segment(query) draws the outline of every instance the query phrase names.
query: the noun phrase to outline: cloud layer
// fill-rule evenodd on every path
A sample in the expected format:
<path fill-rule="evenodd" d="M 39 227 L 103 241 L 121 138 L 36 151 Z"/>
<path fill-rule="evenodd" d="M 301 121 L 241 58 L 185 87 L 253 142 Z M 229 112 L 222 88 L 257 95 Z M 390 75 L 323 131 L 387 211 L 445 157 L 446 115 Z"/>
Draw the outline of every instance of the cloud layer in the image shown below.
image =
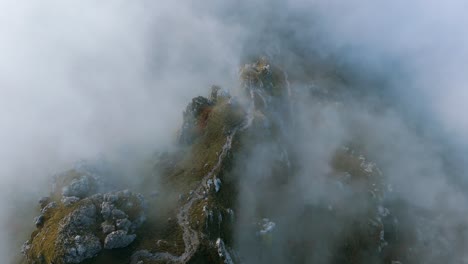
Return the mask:
<path fill-rule="evenodd" d="M 146 152 L 169 144 L 180 122 L 182 110 L 191 98 L 207 92 L 207 87 L 214 83 L 233 90 L 237 84 L 237 68 L 248 56 L 264 53 L 281 61 L 288 72 L 299 72 L 303 61 L 315 65 L 328 61 L 338 69 L 346 69 L 346 74 L 357 79 L 366 79 L 367 88 L 395 99 L 398 114 L 390 113 L 376 123 L 376 117 L 354 111 L 364 125 L 374 124 L 376 130 L 387 133 L 368 137 L 374 148 L 390 137 L 402 139 L 380 161 L 391 175 L 403 175 L 394 168 L 401 167 L 413 175 L 421 175 L 420 170 L 429 170 L 432 184 L 422 186 L 416 197 L 404 196 L 425 203 L 446 186 L 446 179 L 437 173 L 442 171 L 437 147 L 428 146 L 407 127 L 407 120 L 400 120 L 401 111 L 409 117 L 409 125 L 432 131 L 428 137 L 432 140 L 442 138 L 463 151 L 468 141 L 468 118 L 463 116 L 467 111 L 468 87 L 468 41 L 466 12 L 467 4 L 463 1 L 376 1 L 364 0 L 348 1 L 271 1 L 261 0 L 221 3 L 217 1 L 164 3 L 152 1 L 64 1 L 50 0 L 40 2 L 4 0 L 0 2 L 0 160 L 1 225 L 10 225 L 15 203 L 45 194 L 48 175 L 64 168 L 77 160 L 128 149 Z M 341 139 L 353 130 L 341 121 L 335 109 L 328 109 L 329 126 L 323 131 L 311 129 L 319 136 L 307 139 L 310 145 L 303 146 L 306 153 L 331 136 Z M 0 256 L 11 257 L 12 242 L 1 237 Z M 315 110 L 302 103 L 304 120 Z M 420 177 L 410 179 L 418 189 Z M 396 184 L 408 178 L 392 177 Z M 309 154 L 320 159 L 326 152 Z M 380 86 L 370 80 L 379 80 Z"/>

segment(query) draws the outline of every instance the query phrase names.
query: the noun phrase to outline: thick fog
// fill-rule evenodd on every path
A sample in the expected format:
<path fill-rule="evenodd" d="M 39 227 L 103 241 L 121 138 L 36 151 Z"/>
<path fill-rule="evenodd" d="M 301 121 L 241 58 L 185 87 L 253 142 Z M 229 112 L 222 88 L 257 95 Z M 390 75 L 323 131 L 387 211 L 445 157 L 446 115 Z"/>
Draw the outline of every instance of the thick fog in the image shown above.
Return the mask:
<path fill-rule="evenodd" d="M 156 147 L 169 144 L 173 138 L 181 120 L 183 109 L 191 98 L 205 92 L 212 83 L 227 84 L 234 78 L 238 64 L 237 47 L 233 42 L 239 33 L 239 28 L 222 26 L 210 17 L 198 16 L 185 2 L 179 5 L 156 3 L 149 1 L 134 2 L 130 1 L 73 1 L 67 2 L 50 0 L 38 2 L 30 1 L 0 1 L 0 40 L 1 132 L 0 170 L 1 216 L 2 230 L 11 236 L 1 235 L 0 255 L 3 261 L 9 257 L 10 253 L 18 250 L 15 238 L 21 235 L 18 230 L 31 223 L 31 219 L 14 226 L 22 216 L 13 210 L 21 202 L 33 202 L 42 195 L 47 195 L 49 188 L 49 176 L 72 165 L 75 161 L 127 150 L 153 151 Z"/>
<path fill-rule="evenodd" d="M 233 91 L 237 86 L 238 68 L 248 56 L 265 55 L 281 60 L 286 72 L 301 71 L 300 66 L 306 60 L 328 61 L 365 85 L 367 89 L 393 101 L 394 109 L 377 116 L 354 103 L 339 109 L 330 104 L 319 110 L 304 98 L 296 105 L 299 134 L 293 135 L 304 143 L 296 148 L 303 155 L 297 161 L 302 164 L 298 179 L 290 187 L 300 190 L 302 203 L 320 201 L 327 193 L 316 188 L 318 177 L 309 177 L 310 170 L 324 176 L 328 169 L 323 162 L 329 158 L 333 150 L 364 131 L 369 142 L 368 153 L 386 153 L 375 157 L 392 182 L 399 188 L 399 195 L 417 205 L 439 210 L 435 200 L 439 194 L 449 192 L 447 205 L 466 213 L 466 198 L 453 187 L 439 154 L 447 150 L 439 145 L 450 145 L 450 154 L 460 159 L 456 182 L 465 183 L 464 164 L 468 130 L 468 104 L 468 79 L 466 72 L 468 65 L 467 3 L 461 0 L 437 1 L 410 0 L 380 1 L 361 0 L 351 1 L 292 1 L 243 0 L 230 3 L 179 1 L 173 3 L 157 1 L 24 1 L 0 0 L 0 209 L 0 224 L 5 235 L 0 236 L 0 255 L 3 262 L 11 262 L 29 230 L 23 231 L 24 225 L 32 224 L 32 215 L 21 215 L 19 208 L 48 193 L 50 175 L 67 167 L 77 161 L 127 151 L 145 154 L 170 145 L 181 122 L 183 109 L 192 97 L 207 94 L 211 84 L 217 84 Z M 309 123 L 317 111 L 329 122 L 317 128 Z M 294 216 L 295 207 L 288 207 L 282 211 Z M 250 203 L 262 195 L 246 198 L 245 202 Z M 261 160 L 264 149 L 257 152 Z M 290 201 L 297 204 L 299 197 Z M 358 123 L 361 131 L 355 130 Z"/>

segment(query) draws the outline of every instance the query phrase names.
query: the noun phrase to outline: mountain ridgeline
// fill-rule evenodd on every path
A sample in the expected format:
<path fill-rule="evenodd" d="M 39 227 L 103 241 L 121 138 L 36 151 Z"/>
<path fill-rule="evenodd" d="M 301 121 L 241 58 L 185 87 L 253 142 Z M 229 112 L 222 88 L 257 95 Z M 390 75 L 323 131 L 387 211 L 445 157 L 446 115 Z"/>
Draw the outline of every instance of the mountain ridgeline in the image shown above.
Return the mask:
<path fill-rule="evenodd" d="M 139 184 L 125 188 L 108 184 L 113 169 L 105 169 L 108 165 L 97 162 L 85 162 L 56 176 L 50 195 L 41 199 L 39 216 L 35 219 L 36 229 L 22 248 L 25 263 L 45 264 L 86 263 L 227 263 L 430 263 L 450 259 L 449 263 L 461 263 L 455 253 L 457 236 L 446 238 L 449 233 L 439 226 L 434 212 L 413 206 L 404 199 L 389 199 L 395 192 L 378 163 L 369 153 L 364 135 L 344 137 L 332 142 L 325 141 L 337 132 L 326 122 L 333 122 L 333 115 L 320 114 L 331 108 L 347 109 L 349 86 L 337 75 L 323 74 L 318 77 L 299 77 L 271 63 L 264 57 L 240 67 L 238 88 L 231 94 L 221 87 L 212 86 L 209 96 L 194 97 L 183 113 L 183 120 L 174 149 L 149 157 L 142 169 L 135 172 Z M 466 230 L 464 225 L 456 223 L 457 229 Z"/>

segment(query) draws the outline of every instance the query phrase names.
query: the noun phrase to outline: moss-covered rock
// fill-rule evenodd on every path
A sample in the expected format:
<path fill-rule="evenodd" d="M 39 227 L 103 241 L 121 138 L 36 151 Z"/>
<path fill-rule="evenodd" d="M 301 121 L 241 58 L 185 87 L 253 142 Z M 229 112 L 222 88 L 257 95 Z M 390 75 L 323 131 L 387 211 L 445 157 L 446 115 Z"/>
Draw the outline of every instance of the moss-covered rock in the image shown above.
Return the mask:
<path fill-rule="evenodd" d="M 60 200 L 52 201 L 41 210 L 42 223 L 23 247 L 23 251 L 30 263 L 54 263 L 58 264 L 73 263 L 80 263 L 99 254 L 103 248 L 116 248 L 128 246 L 135 238 L 135 233 L 145 219 L 145 202 L 141 195 L 135 194 L 128 191 L 119 191 L 93 195 L 79 200 L 71 204 L 64 204 Z M 108 234 L 103 226 L 109 226 L 115 231 Z M 106 208 L 111 210 L 106 216 Z"/>

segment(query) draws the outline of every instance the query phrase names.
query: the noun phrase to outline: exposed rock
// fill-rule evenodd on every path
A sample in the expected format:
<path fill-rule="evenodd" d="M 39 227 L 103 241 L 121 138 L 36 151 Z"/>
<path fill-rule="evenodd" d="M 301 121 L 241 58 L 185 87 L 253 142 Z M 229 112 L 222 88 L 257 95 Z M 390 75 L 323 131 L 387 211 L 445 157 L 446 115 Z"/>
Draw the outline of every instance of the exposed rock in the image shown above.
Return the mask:
<path fill-rule="evenodd" d="M 106 202 L 106 201 L 101 204 L 101 213 L 104 219 L 106 220 L 110 220 L 112 215 L 112 211 L 114 208 L 114 204 L 113 206 L 110 202 Z"/>
<path fill-rule="evenodd" d="M 45 214 L 50 210 L 57 207 L 57 203 L 55 202 L 52 202 L 48 203 L 43 209 L 42 207 L 41 214 Z"/>
<path fill-rule="evenodd" d="M 35 217 L 34 221 L 35 225 L 37 228 L 42 227 L 43 223 L 44 225 L 45 217 L 42 215 L 38 215 L 40 216 Z"/>
<path fill-rule="evenodd" d="M 214 103 L 210 100 L 204 97 L 200 96 L 199 97 L 193 98 L 191 103 L 187 107 L 183 115 L 183 124 L 180 132 L 179 139 L 179 143 L 184 144 L 191 144 L 196 137 L 200 134 L 200 130 L 205 124 L 211 108 L 212 108 Z"/>
<path fill-rule="evenodd" d="M 69 226 L 72 228 L 86 228 L 90 227 L 96 223 L 97 217 L 96 206 L 92 203 L 90 201 L 86 200 L 84 204 L 70 214 L 61 221 L 63 226 Z"/>
<path fill-rule="evenodd" d="M 86 234 L 82 236 L 77 235 L 72 239 L 68 239 L 63 243 L 68 246 L 65 248 L 63 257 L 64 263 L 79 263 L 85 260 L 93 257 L 97 255 L 101 251 L 102 247 L 100 242 L 98 238 L 91 234 Z"/>
<path fill-rule="evenodd" d="M 46 205 L 50 203 L 50 197 L 41 197 L 38 202 L 41 208 L 41 209 L 45 207 Z"/>
<path fill-rule="evenodd" d="M 216 242 L 217 251 L 219 256 L 223 261 L 223 263 L 228 264 L 232 264 L 234 263 L 232 259 L 230 254 L 226 248 L 226 247 L 222 239 L 218 238 Z"/>
<path fill-rule="evenodd" d="M 55 175 L 52 190 L 53 196 L 58 197 L 58 196 L 67 197 L 77 197 L 81 199 L 91 196 L 101 191 L 106 191 L 109 184 L 105 184 L 102 175 L 108 173 L 109 173 L 104 162 L 96 162 L 92 163 L 83 161 L 76 164 L 73 169 Z"/>
<path fill-rule="evenodd" d="M 108 193 L 104 195 L 98 194 L 82 199 L 75 197 L 63 197 L 60 206 L 55 202 L 51 202 L 42 210 L 46 212 L 35 219 L 36 225 L 41 228 L 22 248 L 23 252 L 31 262 L 37 261 L 43 257 L 45 263 L 79 263 L 97 255 L 104 246 L 108 249 L 125 247 L 135 240 L 136 236 L 134 232 L 145 220 L 144 208 L 146 208 L 145 202 L 142 195 L 134 194 L 129 191 L 121 191 Z M 99 237 L 106 237 L 103 245 Z M 102 222 L 107 217 L 108 221 Z"/>
<path fill-rule="evenodd" d="M 115 225 L 111 223 L 107 222 L 103 222 L 101 225 L 102 230 L 103 234 L 108 234 L 114 231 L 115 231 Z"/>
<path fill-rule="evenodd" d="M 118 199 L 119 198 L 117 194 L 115 193 L 106 193 L 104 196 L 104 201 L 109 203 L 110 204 L 115 203 Z"/>
<path fill-rule="evenodd" d="M 144 186 L 143 191 L 154 198 L 160 194 L 153 191 L 156 187 L 161 190 L 160 199 L 151 199 L 151 208 L 155 210 L 149 216 L 148 232 L 135 232 L 147 220 L 144 211 L 147 206 L 143 196 L 127 190 L 101 194 L 100 172 L 84 166 L 79 166 L 63 175 L 57 182 L 58 190 L 50 199 L 41 203 L 42 213 L 35 221 L 39 228 L 23 246 L 22 250 L 32 263 L 78 263 L 97 255 L 103 249 L 115 249 L 129 246 L 139 237 L 132 253 L 131 263 L 233 263 L 241 259 L 232 248 L 237 221 L 245 221 L 242 209 L 235 206 L 239 193 L 237 173 L 243 173 L 242 169 L 232 170 L 238 161 L 252 156 L 251 150 L 264 145 L 275 145 L 268 150 L 273 158 L 265 163 L 272 169 L 262 170 L 261 181 L 252 181 L 254 187 L 249 195 L 255 196 L 256 187 L 270 190 L 257 193 L 267 195 L 258 199 L 251 212 L 256 216 L 272 211 L 275 222 L 265 218 L 253 223 L 246 231 L 247 241 L 260 248 L 259 260 L 247 263 L 271 263 L 278 254 L 272 251 L 279 249 L 282 255 L 292 257 L 284 262 L 305 263 L 316 258 L 309 252 L 326 252 L 331 263 L 393 262 L 416 263 L 405 257 L 425 250 L 418 247 L 403 249 L 406 236 L 440 250 L 440 254 L 447 254 L 453 245 L 444 241 L 444 230 L 440 230 L 434 238 L 433 231 L 438 227 L 433 216 L 421 217 L 409 216 L 420 225 L 410 235 L 402 234 L 394 213 L 400 211 L 407 215 L 410 207 L 399 209 L 385 203 L 386 185 L 380 182 L 383 177 L 377 165 L 350 147 L 340 150 L 327 163 L 327 175 L 320 182 L 324 188 L 323 193 L 332 192 L 334 197 L 320 194 L 320 201 L 302 201 L 302 194 L 297 195 L 301 200 L 297 205 L 302 214 L 283 217 L 275 213 L 274 202 L 298 197 L 293 192 L 295 171 L 301 171 L 301 164 L 294 164 L 302 149 L 295 149 L 295 139 L 287 137 L 289 112 L 288 103 L 291 98 L 288 76 L 278 68 L 270 65 L 264 58 L 242 67 L 240 75 L 244 97 L 237 101 L 217 86 L 213 86 L 210 98 L 195 97 L 185 110 L 179 140 L 181 150 L 173 157 L 165 157 L 166 163 L 157 163 L 152 171 L 144 183 L 166 184 L 161 189 L 156 185 Z M 324 233 L 334 246 L 323 250 L 320 239 Z M 290 225 L 290 218 L 298 222 L 297 226 Z M 392 252 L 408 250 L 399 255 Z M 116 251 L 105 251 L 106 256 Z M 278 203 L 282 209 L 286 204 Z M 233 159 L 234 154 L 241 159 Z"/>
<path fill-rule="evenodd" d="M 217 97 L 218 99 L 218 94 L 221 89 L 222 88 L 216 85 L 214 85 L 211 87 L 211 91 L 210 100 L 211 102 L 216 103 Z"/>
<path fill-rule="evenodd" d="M 118 231 L 111 232 L 105 239 L 104 244 L 104 248 L 108 249 L 121 248 L 127 247 L 130 244 L 135 240 L 136 236 L 135 234 L 128 235 L 126 231 L 122 230 L 118 230 Z"/>
<path fill-rule="evenodd" d="M 221 187 L 221 180 L 219 178 L 215 178 L 213 182 L 214 182 L 215 187 L 215 191 L 218 192 L 219 192 L 219 191 Z"/>
<path fill-rule="evenodd" d="M 116 225 L 117 229 L 121 230 L 128 231 L 132 224 L 132 222 L 126 218 L 124 219 L 120 219 L 116 220 Z"/>
<path fill-rule="evenodd" d="M 118 219 L 123 219 L 128 217 L 126 213 L 121 210 L 117 209 L 113 209 L 112 212 L 112 218 L 117 220 Z"/>
<path fill-rule="evenodd" d="M 62 195 L 66 197 L 71 197 L 71 196 L 83 198 L 90 194 L 93 182 L 91 181 L 93 181 L 91 177 L 87 175 L 84 175 L 80 177 L 72 180 L 70 184 L 62 188 Z"/>
<path fill-rule="evenodd" d="M 212 102 L 208 99 L 204 97 L 200 96 L 199 96 L 192 99 L 192 103 L 188 105 L 186 110 L 186 114 L 190 114 L 196 116 L 198 116 L 205 107 L 212 106 Z"/>
<path fill-rule="evenodd" d="M 25 255 L 26 255 L 29 250 L 30 250 L 31 246 L 31 244 L 29 240 L 28 240 L 24 242 L 21 248 L 21 253 Z"/>
<path fill-rule="evenodd" d="M 74 196 L 70 196 L 72 197 L 63 197 L 61 200 L 61 201 L 65 206 L 69 206 L 79 201 L 80 199 L 81 198 Z"/>
<path fill-rule="evenodd" d="M 276 225 L 275 223 L 271 221 L 267 218 L 264 218 L 258 225 L 260 226 L 260 230 L 258 232 L 259 235 L 265 235 L 270 233 L 275 229 Z"/>

